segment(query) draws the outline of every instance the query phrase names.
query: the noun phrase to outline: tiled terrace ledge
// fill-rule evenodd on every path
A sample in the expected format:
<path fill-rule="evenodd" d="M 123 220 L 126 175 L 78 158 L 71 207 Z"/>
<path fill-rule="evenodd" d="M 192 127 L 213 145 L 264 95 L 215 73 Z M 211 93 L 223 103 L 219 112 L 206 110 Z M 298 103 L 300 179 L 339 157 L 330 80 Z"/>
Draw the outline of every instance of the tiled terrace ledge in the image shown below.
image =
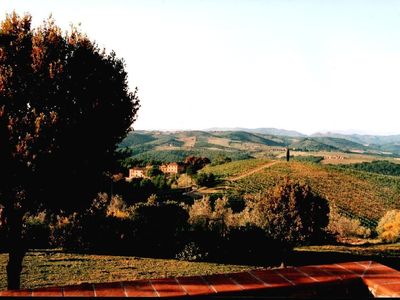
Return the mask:
<path fill-rule="evenodd" d="M 108 296 L 131 297 L 172 297 L 205 296 L 209 297 L 238 296 L 307 297 L 333 296 L 338 297 L 353 297 L 357 296 L 368 297 L 400 297 L 400 272 L 378 263 L 371 261 L 359 261 L 334 264 L 293 267 L 271 270 L 264 269 L 238 273 L 157 279 L 122 282 L 87 284 L 59 287 L 52 287 L 29 290 L 9 291 L 0 291 L 0 296 L 8 297 L 13 296 L 53 296 L 57 297 L 68 296 L 86 296 L 97 297 Z"/>

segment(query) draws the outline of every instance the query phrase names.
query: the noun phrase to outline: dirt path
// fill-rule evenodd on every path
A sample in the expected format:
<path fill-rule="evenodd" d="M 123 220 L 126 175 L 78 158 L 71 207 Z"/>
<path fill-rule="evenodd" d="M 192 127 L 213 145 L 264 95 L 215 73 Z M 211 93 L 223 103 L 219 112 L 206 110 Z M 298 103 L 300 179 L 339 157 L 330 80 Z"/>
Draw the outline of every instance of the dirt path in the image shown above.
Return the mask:
<path fill-rule="evenodd" d="M 272 166 L 278 163 L 280 161 L 274 161 L 265 164 L 261 166 L 251 170 L 245 173 L 238 176 L 232 177 L 227 179 L 230 181 L 236 181 L 248 176 L 249 176 L 255 173 L 259 172 L 264 169 Z"/>

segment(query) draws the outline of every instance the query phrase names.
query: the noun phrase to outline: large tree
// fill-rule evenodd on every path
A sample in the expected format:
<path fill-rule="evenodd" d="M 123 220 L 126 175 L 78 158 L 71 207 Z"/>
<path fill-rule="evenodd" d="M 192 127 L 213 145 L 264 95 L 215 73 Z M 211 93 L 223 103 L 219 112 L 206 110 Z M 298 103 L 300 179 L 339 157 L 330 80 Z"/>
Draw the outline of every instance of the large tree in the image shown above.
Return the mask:
<path fill-rule="evenodd" d="M 20 275 L 22 267 L 22 261 L 27 249 L 22 237 L 23 216 L 28 212 L 32 213 L 44 209 L 60 212 L 80 211 L 88 206 L 104 183 L 105 174 L 112 172 L 117 144 L 125 137 L 134 121 L 139 105 L 139 101 L 136 92 L 129 91 L 124 62 L 112 52 L 108 54 L 75 28 L 68 33 L 62 33 L 51 18 L 35 29 L 31 29 L 31 17 L 27 15 L 21 16 L 14 13 L 7 16 L 0 26 L 0 161 L 3 175 L 0 186 L 0 206 L 1 218 L 0 223 L 7 229 L 9 259 L 7 267 L 8 289 L 18 289 L 20 285 Z"/>

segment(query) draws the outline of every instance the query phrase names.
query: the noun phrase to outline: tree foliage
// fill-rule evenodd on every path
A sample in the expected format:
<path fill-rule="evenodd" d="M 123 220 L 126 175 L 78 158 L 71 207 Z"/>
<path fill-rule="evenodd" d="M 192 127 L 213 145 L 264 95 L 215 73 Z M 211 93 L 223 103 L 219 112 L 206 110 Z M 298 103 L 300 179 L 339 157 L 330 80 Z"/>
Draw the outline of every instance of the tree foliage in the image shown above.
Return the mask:
<path fill-rule="evenodd" d="M 196 175 L 195 180 L 196 184 L 200 186 L 210 187 L 216 184 L 216 179 L 214 174 L 212 173 L 200 173 Z"/>
<path fill-rule="evenodd" d="M 391 243 L 398 242 L 400 239 L 400 210 L 390 210 L 386 212 L 386 213 L 380 220 L 376 229 L 379 236 L 384 242 Z"/>
<path fill-rule="evenodd" d="M 276 186 L 268 192 L 265 198 L 258 202 L 257 209 L 264 223 L 262 226 L 267 230 L 269 236 L 277 240 L 283 241 L 290 245 L 298 245 L 304 242 L 310 242 L 317 241 L 324 236 L 324 228 L 328 225 L 329 219 L 329 206 L 326 200 L 314 193 L 308 185 L 305 185 L 285 179 L 283 183 Z"/>
<path fill-rule="evenodd" d="M 207 157 L 199 157 L 193 156 L 189 156 L 185 159 L 184 163 L 186 167 L 186 170 L 188 174 L 196 174 L 198 170 L 202 169 L 205 166 L 211 162 Z"/>
<path fill-rule="evenodd" d="M 3 40 L 0 49 L 0 138 L 1 144 L 0 163 L 7 173 L 0 187 L 0 203 L 4 208 L 3 218 L 9 229 L 10 243 L 10 250 L 18 248 L 21 243 L 19 239 L 22 216 L 25 212 L 31 212 L 45 208 L 52 210 L 75 211 L 88 206 L 101 187 L 105 173 L 114 170 L 116 145 L 128 134 L 139 107 L 139 101 L 136 92 L 130 92 L 123 60 L 119 59 L 114 52 L 108 54 L 75 28 L 64 35 L 51 17 L 36 29 L 31 29 L 31 17 L 27 15 L 21 17 L 14 13 L 5 17 L 0 27 Z"/>

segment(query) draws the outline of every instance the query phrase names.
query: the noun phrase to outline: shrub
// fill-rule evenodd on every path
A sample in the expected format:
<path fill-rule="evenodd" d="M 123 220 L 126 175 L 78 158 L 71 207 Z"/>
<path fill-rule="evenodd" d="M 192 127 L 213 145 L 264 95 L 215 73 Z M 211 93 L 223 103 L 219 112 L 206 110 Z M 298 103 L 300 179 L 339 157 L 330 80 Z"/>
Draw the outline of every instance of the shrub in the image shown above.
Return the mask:
<path fill-rule="evenodd" d="M 229 219 L 232 212 L 226 205 L 227 203 L 227 198 L 217 199 L 213 206 L 209 197 L 203 197 L 202 199 L 196 200 L 193 205 L 189 208 L 189 219 L 188 221 L 191 226 L 191 230 L 187 239 L 188 242 L 195 242 L 204 251 L 208 253 L 208 257 L 212 259 L 222 258 L 223 246 L 223 241 L 229 229 Z"/>
<path fill-rule="evenodd" d="M 204 197 L 199 200 L 195 200 L 193 205 L 189 209 L 189 223 L 195 228 L 201 228 L 204 230 L 217 231 L 219 235 L 223 236 L 228 229 L 228 227 L 233 225 L 231 221 L 233 213 L 231 209 L 228 204 L 228 198 L 225 197 L 216 199 L 213 206 L 209 197 Z"/>
<path fill-rule="evenodd" d="M 87 211 L 66 216 L 57 216 L 51 227 L 51 242 L 53 246 L 62 247 L 69 250 L 105 252 L 125 253 L 130 249 L 126 245 L 131 242 L 132 231 L 130 221 L 131 210 L 122 199 L 120 196 L 113 196 L 110 201 L 107 194 L 99 194 Z"/>
<path fill-rule="evenodd" d="M 324 229 L 328 224 L 329 207 L 327 201 L 314 193 L 308 185 L 293 182 L 285 178 L 283 183 L 276 186 L 267 192 L 265 196 L 260 196 L 250 207 L 250 222 L 266 230 L 268 236 L 275 240 L 285 243 L 289 248 L 297 245 L 320 241 L 325 235 Z"/>
<path fill-rule="evenodd" d="M 163 203 L 141 203 L 137 204 L 132 208 L 131 223 L 132 223 L 133 237 L 135 241 L 135 253 L 146 255 L 164 257 L 172 257 L 183 247 L 183 237 L 187 228 L 188 213 L 182 206 L 175 202 L 171 201 Z"/>
<path fill-rule="evenodd" d="M 127 208 L 126 204 L 122 199 L 121 197 L 117 195 L 118 196 L 113 196 L 108 206 L 107 207 L 106 216 L 111 217 L 115 217 L 120 219 L 124 219 L 128 218 L 130 214 L 130 210 Z"/>
<path fill-rule="evenodd" d="M 379 236 L 382 240 L 383 241 L 388 243 L 392 243 L 400 241 L 400 210 L 390 210 L 381 218 L 376 229 Z"/>
<path fill-rule="evenodd" d="M 152 182 L 155 188 L 159 190 L 167 190 L 170 188 L 169 179 L 168 181 L 165 175 L 158 175 L 152 178 Z"/>
<path fill-rule="evenodd" d="M 29 248 L 47 248 L 50 243 L 49 239 L 50 233 L 50 229 L 48 219 L 47 221 L 46 211 L 43 211 L 35 215 L 29 215 L 25 217 L 24 228 L 23 233 L 23 237 L 26 241 Z"/>
<path fill-rule="evenodd" d="M 210 187 L 215 185 L 216 183 L 216 179 L 213 173 L 200 173 L 196 175 L 195 180 L 196 184 L 200 186 Z"/>
<path fill-rule="evenodd" d="M 208 252 L 200 247 L 196 242 L 188 242 L 183 248 L 175 257 L 175 258 L 179 260 L 192 261 L 202 261 L 208 258 Z"/>
<path fill-rule="evenodd" d="M 85 232 L 87 229 L 82 226 L 82 214 L 75 213 L 68 216 L 57 216 L 55 222 L 50 226 L 51 232 L 50 237 L 51 245 L 55 247 L 61 247 L 65 249 L 72 249 L 87 250 L 89 246 L 85 240 Z"/>
<path fill-rule="evenodd" d="M 177 178 L 176 183 L 177 187 L 185 187 L 192 186 L 196 183 L 195 182 L 190 175 L 186 174 L 182 174 Z"/>
<path fill-rule="evenodd" d="M 369 238 L 371 235 L 371 229 L 362 226 L 360 220 L 356 219 L 351 219 L 347 217 L 340 215 L 333 205 L 330 209 L 329 219 L 329 223 L 327 227 L 327 231 L 338 238 L 348 238 L 352 237 L 361 238 Z"/>

